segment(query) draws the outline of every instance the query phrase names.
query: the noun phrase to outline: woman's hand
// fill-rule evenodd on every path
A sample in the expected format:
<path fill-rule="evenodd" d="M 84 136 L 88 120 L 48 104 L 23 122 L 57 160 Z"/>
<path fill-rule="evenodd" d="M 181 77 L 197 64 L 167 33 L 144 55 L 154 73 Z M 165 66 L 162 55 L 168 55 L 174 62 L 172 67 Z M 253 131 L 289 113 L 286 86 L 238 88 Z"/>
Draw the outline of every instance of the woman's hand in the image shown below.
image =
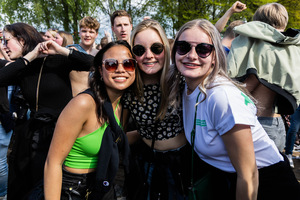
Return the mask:
<path fill-rule="evenodd" d="M 50 40 L 48 41 L 47 41 L 40 43 L 40 47 L 39 50 L 42 54 L 49 55 L 61 54 L 62 55 L 68 56 L 69 52 L 70 51 L 66 48 L 61 46 L 54 41 Z"/>
<path fill-rule="evenodd" d="M 41 54 L 40 49 L 41 43 L 39 43 L 33 50 L 25 55 L 24 58 L 30 62 L 36 59 L 37 58 L 43 57 L 47 56 L 45 54 Z"/>

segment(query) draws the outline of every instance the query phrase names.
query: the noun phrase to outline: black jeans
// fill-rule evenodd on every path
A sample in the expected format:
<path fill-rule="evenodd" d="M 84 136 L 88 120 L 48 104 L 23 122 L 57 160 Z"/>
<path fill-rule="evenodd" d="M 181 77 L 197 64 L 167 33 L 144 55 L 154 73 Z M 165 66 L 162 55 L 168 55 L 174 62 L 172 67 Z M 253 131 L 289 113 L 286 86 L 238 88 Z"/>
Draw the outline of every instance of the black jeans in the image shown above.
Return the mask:
<path fill-rule="evenodd" d="M 95 172 L 84 174 L 77 174 L 69 172 L 63 168 L 62 186 L 61 197 L 62 200 L 81 200 L 86 199 L 86 195 L 89 195 L 90 192 L 94 182 L 95 182 L 96 173 Z"/>

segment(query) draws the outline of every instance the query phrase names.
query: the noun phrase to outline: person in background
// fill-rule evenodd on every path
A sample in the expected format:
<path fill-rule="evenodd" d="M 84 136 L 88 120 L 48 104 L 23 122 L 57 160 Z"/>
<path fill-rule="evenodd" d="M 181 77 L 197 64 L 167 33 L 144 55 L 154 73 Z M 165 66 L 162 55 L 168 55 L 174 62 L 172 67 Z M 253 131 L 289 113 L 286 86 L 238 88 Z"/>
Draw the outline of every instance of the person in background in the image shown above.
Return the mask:
<path fill-rule="evenodd" d="M 285 153 L 289 161 L 291 167 L 294 168 L 293 155 L 294 144 L 295 144 L 297 134 L 300 128 L 300 106 L 299 106 L 291 117 L 290 121 L 290 125 L 287 132 L 286 136 Z"/>
<path fill-rule="evenodd" d="M 72 34 L 69 33 L 65 31 L 58 31 L 55 37 L 55 42 L 59 44 L 60 46 L 65 47 L 69 45 L 72 45 L 74 42 Z"/>
<path fill-rule="evenodd" d="M 269 136 L 273 140 L 280 151 L 284 150 L 286 138 L 286 132 L 283 120 L 281 115 L 289 115 L 294 113 L 300 102 L 300 76 L 299 71 L 300 55 L 300 37 L 299 30 L 291 29 L 285 30 L 288 23 L 288 13 L 285 7 L 278 3 L 270 3 L 261 6 L 257 9 L 253 17 L 253 21 L 238 26 L 234 29 L 235 33 L 240 35 L 232 42 L 232 47 L 228 55 L 228 72 L 230 76 L 241 82 L 245 83 L 248 90 L 257 101 L 257 113 L 258 119 Z"/>
<path fill-rule="evenodd" d="M 182 108 L 177 95 L 170 97 L 169 93 L 171 85 L 174 81 L 175 77 L 169 78 L 167 74 L 170 68 L 170 53 L 169 42 L 164 30 L 158 22 L 151 19 L 141 21 L 136 27 L 131 34 L 131 44 L 135 58 L 138 64 L 138 70 L 141 74 L 136 78 L 138 89 L 126 92 L 122 98 L 124 102 L 124 114 L 125 118 L 130 114 L 137 129 L 127 133 L 130 143 L 133 144 L 137 141 L 139 141 L 140 147 L 133 151 L 136 155 L 139 164 L 128 180 L 133 179 L 127 185 L 129 189 L 127 198 L 132 199 L 177 199 L 179 200 L 188 198 L 186 194 L 189 181 L 189 174 L 190 166 L 189 157 L 191 149 L 186 140 L 184 134 L 182 120 Z M 143 197 L 137 196 L 139 192 L 145 192 Z M 139 177 L 139 172 L 141 172 L 141 183 L 137 180 Z M 144 189 L 143 185 L 149 185 Z"/>
<path fill-rule="evenodd" d="M 240 1 L 236 1 L 226 12 L 216 23 L 215 26 L 220 33 L 222 32 L 226 25 L 229 20 L 234 13 L 239 13 L 247 9 L 246 4 L 241 3 Z M 233 30 L 233 28 L 244 23 L 242 20 L 234 20 L 227 27 L 223 36 L 222 43 L 224 47 L 226 54 L 228 54 L 230 50 L 232 41 L 239 35 L 237 34 L 235 34 Z"/>
<path fill-rule="evenodd" d="M 256 112 L 256 107 L 250 96 L 248 91 L 242 85 L 231 80 L 227 74 L 226 56 L 220 38 L 219 33 L 215 26 L 207 20 L 203 19 L 198 19 L 186 23 L 179 30 L 175 38 L 175 43 L 172 52 L 172 60 L 174 64 L 169 72 L 174 75 L 180 73 L 185 77 L 186 83 L 182 96 L 183 110 L 183 119 L 185 134 L 187 139 L 192 145 L 198 156 L 211 167 L 216 168 L 220 171 L 227 177 L 227 181 L 221 189 L 229 188 L 229 195 L 221 198 L 228 199 L 297 199 L 300 194 L 300 186 L 293 172 L 288 163 L 280 153 L 273 142 L 268 136 L 257 119 Z M 172 86 L 177 89 L 180 79 Z M 221 181 L 221 175 L 217 181 Z"/>
<path fill-rule="evenodd" d="M 47 41 L 50 40 L 56 41 L 55 40 L 56 35 L 58 31 L 59 30 L 54 29 L 48 29 L 43 36 L 43 39 Z"/>
<path fill-rule="evenodd" d="M 229 20 L 234 13 L 239 13 L 247 9 L 246 4 L 243 3 L 239 1 L 236 1 L 225 13 L 216 23 L 215 26 L 220 33 L 221 33 L 227 24 Z"/>
<path fill-rule="evenodd" d="M 95 56 L 98 51 L 94 46 L 95 41 L 98 35 L 99 27 L 100 29 L 100 24 L 97 19 L 96 19 L 92 17 L 88 16 L 83 18 L 79 21 L 79 29 L 80 43 L 78 44 L 74 44 L 66 46 L 69 48 L 73 48 L 81 52 Z M 70 74 L 70 78 L 72 87 L 72 91 L 73 95 L 74 96 L 88 88 L 88 82 L 89 72 L 76 71 L 72 71 Z"/>
<path fill-rule="evenodd" d="M 10 59 L 14 61 L 10 63 L 8 61 L 1 63 L 0 70 L 0 86 L 19 85 L 26 100 L 30 108 L 30 119 L 20 126 L 15 128 L 15 139 L 9 159 L 8 195 L 8 199 L 26 199 L 37 184 L 42 181 L 44 165 L 53 133 L 56 121 L 59 115 L 62 110 L 72 97 L 71 85 L 69 78 L 70 71 L 75 70 L 88 70 L 92 66 L 93 56 L 92 56 L 62 47 L 52 40 L 44 41 L 40 34 L 36 29 L 29 25 L 24 23 L 15 23 L 4 26 L 4 48 Z M 47 46 L 48 51 L 42 50 Z"/>
<path fill-rule="evenodd" d="M 229 52 L 230 51 L 232 42 L 232 41 L 239 35 L 235 33 L 233 29 L 237 26 L 244 24 L 245 22 L 241 20 L 236 20 L 232 22 L 231 22 L 228 27 L 227 27 L 222 39 L 222 43 L 224 47 L 224 49 L 226 53 L 227 56 Z"/>
<path fill-rule="evenodd" d="M 7 190 L 8 173 L 7 156 L 8 147 L 10 142 L 10 139 L 12 134 L 12 130 L 14 126 L 14 118 L 11 111 L 10 106 L 9 104 L 11 95 L 13 88 L 13 86 L 9 86 L 7 87 L 0 87 L 0 200 L 4 200 L 6 198 Z M 0 33 L 0 62 L 4 61 L 5 63 L 5 57 L 8 57 L 5 51 L 4 51 L 2 42 L 3 40 L 3 33 L 1 28 Z"/>
<path fill-rule="evenodd" d="M 93 193 L 93 184 L 95 184 L 96 170 L 98 163 L 103 164 L 103 158 L 97 158 L 103 141 L 103 134 L 112 134 L 105 131 L 110 122 L 106 118 L 108 117 L 103 108 L 103 102 L 107 100 L 111 102 L 116 120 L 121 127 L 122 106 L 120 102 L 121 96 L 128 87 L 132 85 L 135 79 L 136 62 L 132 57 L 131 46 L 125 41 L 117 41 L 108 44 L 96 54 L 94 62 L 95 70 L 91 78 L 89 91 L 93 93 L 91 94 L 86 91 L 73 98 L 61 113 L 56 126 L 45 166 L 45 179 L 44 183 L 45 199 L 57 200 L 64 199 L 76 198 L 84 199 Z M 64 189 L 71 187 L 70 183 L 74 183 L 77 187 L 72 189 L 80 193 L 80 194 Z M 101 194 L 97 197 L 101 200 Z M 108 154 L 111 152 L 104 152 Z"/>
<path fill-rule="evenodd" d="M 131 16 L 124 10 L 116 10 L 111 16 L 111 26 L 112 30 L 115 35 L 117 40 L 126 40 L 129 44 L 130 42 L 130 40 L 132 28 L 133 27 L 132 22 Z"/>

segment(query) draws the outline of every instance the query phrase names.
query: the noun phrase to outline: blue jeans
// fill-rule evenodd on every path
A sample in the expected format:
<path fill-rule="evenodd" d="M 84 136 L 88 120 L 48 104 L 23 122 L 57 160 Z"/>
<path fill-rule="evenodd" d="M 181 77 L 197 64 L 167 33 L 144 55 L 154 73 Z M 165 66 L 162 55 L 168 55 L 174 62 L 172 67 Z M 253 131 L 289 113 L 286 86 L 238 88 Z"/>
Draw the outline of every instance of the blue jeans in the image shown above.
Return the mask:
<path fill-rule="evenodd" d="M 10 141 L 11 135 L 12 135 L 12 131 L 11 131 L 8 133 L 6 133 L 1 124 L 0 126 L 0 197 L 2 197 L 6 195 L 7 193 L 7 187 L 8 173 L 7 156 L 7 152 Z M 10 85 L 8 88 L 8 94 L 10 98 L 11 93 L 13 88 Z"/>
<path fill-rule="evenodd" d="M 285 146 L 286 136 L 286 132 L 283 120 L 281 117 L 258 117 L 258 120 L 270 138 L 272 140 L 273 140 L 276 146 L 279 150 L 281 152 L 282 152 Z"/>
<path fill-rule="evenodd" d="M 291 117 L 290 123 L 291 123 L 289 128 L 287 132 L 286 139 L 285 154 L 292 154 L 294 145 L 296 139 L 296 135 L 299 130 L 300 126 L 300 106 L 299 106 Z"/>

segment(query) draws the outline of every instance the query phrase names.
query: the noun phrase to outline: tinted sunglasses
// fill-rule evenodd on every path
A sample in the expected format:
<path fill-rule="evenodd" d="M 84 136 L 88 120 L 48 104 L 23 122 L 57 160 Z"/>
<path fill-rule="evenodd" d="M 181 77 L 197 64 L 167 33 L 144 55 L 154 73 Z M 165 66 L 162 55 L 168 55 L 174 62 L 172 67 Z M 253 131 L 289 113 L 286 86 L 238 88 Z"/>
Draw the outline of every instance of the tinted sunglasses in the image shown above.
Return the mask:
<path fill-rule="evenodd" d="M 209 56 L 214 48 L 215 47 L 211 44 L 203 43 L 199 43 L 195 48 L 197 55 L 202 58 L 205 58 Z M 185 41 L 176 41 L 175 46 L 176 44 L 176 52 L 180 55 L 184 55 L 188 53 L 192 49 L 192 45 L 189 43 Z"/>
<path fill-rule="evenodd" d="M 153 43 L 150 48 L 151 52 L 157 55 L 161 54 L 164 49 L 164 45 L 160 43 Z M 135 45 L 132 50 L 134 54 L 134 55 L 138 56 L 142 56 L 146 51 L 146 48 L 144 46 L 140 45 Z"/>
<path fill-rule="evenodd" d="M 136 60 L 132 59 L 126 59 L 122 61 L 124 62 L 120 63 L 117 61 L 119 60 L 114 59 L 110 58 L 112 59 L 105 59 L 103 62 L 105 69 L 109 72 L 113 72 L 117 70 L 119 64 L 121 64 L 122 64 L 124 69 L 129 72 L 133 72 L 135 70 L 136 66 Z"/>
<path fill-rule="evenodd" d="M 5 47 L 6 46 L 8 45 L 8 41 L 12 38 L 5 38 L 5 36 L 3 35 L 2 43 Z"/>

